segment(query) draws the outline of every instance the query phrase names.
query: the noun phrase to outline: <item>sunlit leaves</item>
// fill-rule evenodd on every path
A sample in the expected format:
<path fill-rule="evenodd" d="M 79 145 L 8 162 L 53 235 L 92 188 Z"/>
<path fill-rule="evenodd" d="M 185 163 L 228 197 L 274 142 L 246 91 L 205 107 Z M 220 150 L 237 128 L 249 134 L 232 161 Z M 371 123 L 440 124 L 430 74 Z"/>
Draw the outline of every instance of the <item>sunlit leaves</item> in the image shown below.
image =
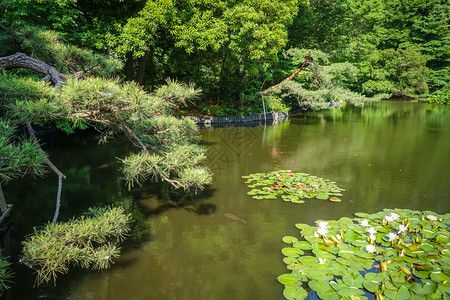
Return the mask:
<path fill-rule="evenodd" d="M 248 176 L 244 176 L 242 177 L 248 180 L 246 182 L 252 190 L 247 193 L 257 199 L 276 199 L 278 195 L 285 201 L 296 203 L 305 203 L 302 199 L 309 198 L 307 199 L 315 198 L 321 200 L 326 200 L 328 199 L 333 202 L 338 202 L 342 201 L 337 196 L 342 196 L 341 192 L 345 190 L 341 188 L 334 182 L 304 173 L 294 173 L 289 170 L 281 170 L 268 173 L 255 173 Z"/>
<path fill-rule="evenodd" d="M 300 230 L 300 238 L 288 236 L 282 240 L 291 246 L 283 248 L 282 253 L 286 256 L 284 260 L 288 270 L 292 270 L 292 278 L 282 274 L 278 280 L 290 291 L 306 284 L 322 299 L 344 298 L 349 299 L 367 299 L 367 293 L 390 299 L 409 299 L 413 298 L 434 299 L 441 299 L 450 292 L 448 284 L 450 279 L 449 256 L 450 234 L 449 230 L 450 214 L 441 216 L 429 211 L 423 212 L 399 209 L 387 210 L 374 214 L 356 213 L 360 218 L 345 218 L 335 221 L 317 221 L 317 227 L 304 224 L 295 224 Z M 286 299 L 303 299 L 307 297 L 297 298 L 289 293 L 285 293 Z M 388 233 L 396 233 L 389 239 L 385 238 Z M 427 235 L 421 234 L 424 229 Z"/>

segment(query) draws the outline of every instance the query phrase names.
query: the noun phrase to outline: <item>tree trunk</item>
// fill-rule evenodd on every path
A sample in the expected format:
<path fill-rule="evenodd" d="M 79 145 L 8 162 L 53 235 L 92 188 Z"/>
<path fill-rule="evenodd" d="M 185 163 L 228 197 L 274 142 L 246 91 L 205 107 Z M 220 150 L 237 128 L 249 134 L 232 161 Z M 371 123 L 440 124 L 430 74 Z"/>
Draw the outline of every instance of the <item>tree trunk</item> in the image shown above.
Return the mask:
<path fill-rule="evenodd" d="M 150 59 L 150 51 L 148 50 L 146 50 L 143 56 L 143 57 L 140 58 L 138 71 L 137 74 L 137 80 L 138 84 L 143 85 L 145 77 L 145 75 L 147 64 Z"/>
<path fill-rule="evenodd" d="M 66 75 L 60 73 L 53 67 L 41 61 L 28 56 L 23 53 L 18 52 L 10 56 L 0 57 L 0 67 L 5 69 L 24 68 L 30 69 L 38 73 L 46 75 L 55 86 L 61 86 L 63 83 Z"/>
<path fill-rule="evenodd" d="M 134 80 L 134 70 L 133 53 L 131 52 L 127 52 L 126 54 L 125 69 L 125 73 L 126 79 L 127 81 L 131 81 Z"/>

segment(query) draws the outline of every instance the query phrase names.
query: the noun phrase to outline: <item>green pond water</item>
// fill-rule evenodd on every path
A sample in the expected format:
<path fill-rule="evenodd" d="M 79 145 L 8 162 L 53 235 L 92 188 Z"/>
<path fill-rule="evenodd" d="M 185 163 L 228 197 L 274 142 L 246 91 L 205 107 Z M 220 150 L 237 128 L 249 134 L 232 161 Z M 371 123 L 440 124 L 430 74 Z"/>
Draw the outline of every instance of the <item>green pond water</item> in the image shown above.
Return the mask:
<path fill-rule="evenodd" d="M 128 192 L 117 170 L 119 166 L 117 159 L 132 150 L 125 140 L 117 140 L 105 146 L 97 146 L 94 138 L 88 133 L 72 136 L 61 136 L 45 139 L 45 147 L 51 159 L 67 176 L 64 185 L 60 220 L 66 220 L 91 206 L 108 204 L 112 196 L 132 195 L 146 217 L 151 234 L 139 245 L 126 245 L 121 257 L 111 269 L 100 273 L 86 270 L 77 270 L 58 278 L 57 286 L 49 285 L 33 289 L 34 273 L 24 265 L 15 266 L 15 282 L 5 299 L 246 299 L 282 299 L 283 286 L 276 281 L 278 276 L 287 272 L 281 249 L 286 246 L 281 240 L 284 235 L 297 235 L 296 223 L 312 224 L 316 219 L 328 220 L 354 216 L 356 212 L 374 213 L 385 208 L 405 208 L 419 210 L 431 210 L 441 214 L 450 212 L 450 107 L 400 102 L 380 102 L 361 108 L 347 107 L 333 111 L 306 113 L 290 117 L 288 121 L 281 124 L 251 127 L 233 127 L 201 130 L 201 138 L 208 148 L 208 165 L 214 173 L 214 183 L 197 197 L 172 198 L 180 202 L 179 208 L 168 204 L 161 195 L 160 184 L 150 184 Z M 305 204 L 295 204 L 279 200 L 256 200 L 247 194 L 249 190 L 241 176 L 257 172 L 266 172 L 280 169 L 289 169 L 295 172 L 304 172 L 335 181 L 346 190 L 340 204 L 324 200 L 307 199 Z M 28 179 L 6 186 L 5 192 L 8 202 L 14 202 L 11 227 L 3 239 L 3 248 L 16 264 L 22 236 L 33 231 L 32 227 L 50 221 L 53 215 L 57 178 L 51 173 L 44 178 L 35 180 Z M 232 220 L 228 214 L 240 217 Z"/>

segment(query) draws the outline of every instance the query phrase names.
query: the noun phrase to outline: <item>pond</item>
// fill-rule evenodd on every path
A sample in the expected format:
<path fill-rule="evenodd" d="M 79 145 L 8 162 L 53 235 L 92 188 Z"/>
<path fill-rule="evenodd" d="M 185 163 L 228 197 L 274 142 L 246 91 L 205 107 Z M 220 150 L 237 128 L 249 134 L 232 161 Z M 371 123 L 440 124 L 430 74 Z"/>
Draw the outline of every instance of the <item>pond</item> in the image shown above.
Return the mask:
<path fill-rule="evenodd" d="M 100 273 L 84 270 L 77 270 L 58 278 L 57 286 L 33 287 L 33 275 L 31 270 L 21 264 L 15 268 L 15 283 L 5 298 L 10 299 L 276 299 L 282 299 L 283 286 L 277 282 L 277 277 L 287 271 L 281 250 L 285 245 L 281 240 L 284 235 L 297 235 L 296 223 L 312 224 L 316 219 L 331 220 L 361 212 L 374 213 L 386 208 L 403 208 L 434 211 L 442 215 L 450 211 L 450 108 L 446 106 L 433 106 L 419 103 L 381 102 L 358 108 L 349 106 L 326 112 L 310 112 L 291 116 L 288 121 L 275 125 L 205 129 L 201 130 L 201 138 L 208 148 L 208 165 L 214 173 L 214 183 L 196 197 L 187 197 L 177 206 L 167 204 L 159 184 L 149 184 L 130 193 L 120 179 L 118 157 L 122 157 L 131 149 L 125 141 L 117 140 L 106 146 L 97 146 L 95 139 L 89 134 L 45 139 L 45 147 L 52 160 L 68 177 L 64 183 L 60 220 L 65 220 L 91 206 L 108 204 L 112 196 L 132 194 L 146 218 L 151 234 L 141 245 L 128 245 L 112 269 Z M 305 204 L 296 204 L 279 200 L 256 200 L 246 194 L 249 190 L 242 176 L 257 172 L 266 172 L 281 169 L 304 172 L 335 181 L 346 190 L 339 203 L 323 200 L 307 199 Z M 47 222 L 53 215 L 57 179 L 52 173 L 43 178 L 35 180 L 28 179 L 6 186 L 5 192 L 8 202 L 13 202 L 12 227 L 3 240 L 5 250 L 15 263 L 23 235 L 32 232 L 32 227 Z"/>

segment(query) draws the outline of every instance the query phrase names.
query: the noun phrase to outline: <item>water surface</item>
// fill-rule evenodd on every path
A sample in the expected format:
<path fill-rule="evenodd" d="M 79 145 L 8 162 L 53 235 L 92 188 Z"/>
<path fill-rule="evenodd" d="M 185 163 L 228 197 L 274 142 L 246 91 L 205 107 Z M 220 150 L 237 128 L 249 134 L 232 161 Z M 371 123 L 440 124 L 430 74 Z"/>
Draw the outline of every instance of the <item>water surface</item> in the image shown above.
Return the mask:
<path fill-rule="evenodd" d="M 214 183 L 198 196 L 182 199 L 172 196 L 172 202 L 181 201 L 178 207 L 168 204 L 159 184 L 150 184 L 131 192 L 147 218 L 151 234 L 140 246 L 126 247 L 120 259 L 110 270 L 99 273 L 85 270 L 76 271 L 60 278 L 56 287 L 49 286 L 33 289 L 32 272 L 23 266 L 17 267 L 16 283 L 8 296 L 13 299 L 282 299 L 283 287 L 276 281 L 279 275 L 287 272 L 282 260 L 283 236 L 297 234 L 296 223 L 312 223 L 318 219 L 335 219 L 345 216 L 352 217 L 355 212 L 373 213 L 386 208 L 403 208 L 434 211 L 442 214 L 450 211 L 450 118 L 448 106 L 432 106 L 418 103 L 382 102 L 361 108 L 348 107 L 332 111 L 298 114 L 282 124 L 251 127 L 235 127 L 201 130 L 201 138 L 208 148 L 208 165 L 214 173 Z M 106 146 L 97 146 L 90 135 L 47 141 L 50 157 L 68 176 L 64 188 L 62 219 L 78 214 L 89 206 L 107 204 L 111 196 L 129 194 L 121 181 L 116 157 L 123 157 L 131 148 L 122 140 Z M 241 176 L 257 172 L 266 172 L 280 169 L 290 169 L 296 172 L 304 172 L 335 181 L 346 190 L 341 203 L 318 200 L 307 200 L 305 204 L 286 203 L 281 200 L 255 200 L 245 193 L 249 191 Z M 31 232 L 33 226 L 51 220 L 56 190 L 56 177 L 50 174 L 44 179 L 23 182 L 7 188 L 6 195 L 15 202 L 11 243 L 12 258 L 20 248 L 18 242 L 23 234 Z M 233 214 L 246 222 L 228 218 L 225 214 Z"/>

